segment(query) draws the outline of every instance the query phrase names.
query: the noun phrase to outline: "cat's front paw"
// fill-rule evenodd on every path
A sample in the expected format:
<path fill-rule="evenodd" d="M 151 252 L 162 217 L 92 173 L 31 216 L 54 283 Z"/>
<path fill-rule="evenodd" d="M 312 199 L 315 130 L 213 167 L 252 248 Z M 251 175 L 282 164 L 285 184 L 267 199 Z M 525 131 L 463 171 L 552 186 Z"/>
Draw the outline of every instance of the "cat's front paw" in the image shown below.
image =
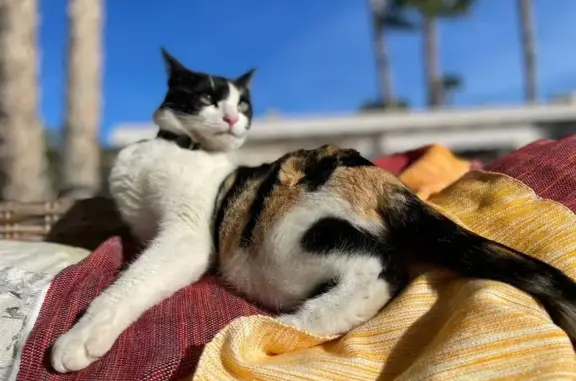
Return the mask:
<path fill-rule="evenodd" d="M 332 332 L 327 332 L 323 327 L 319 327 L 312 321 L 303 318 L 299 316 L 295 315 L 285 314 L 287 315 L 281 315 L 276 318 L 283 323 L 291 326 L 297 329 L 322 336 L 332 334 Z"/>
<path fill-rule="evenodd" d="M 64 373 L 81 370 L 85 368 L 108 352 L 118 336 L 109 324 L 96 324 L 92 322 L 87 322 L 80 321 L 69 331 L 57 339 L 52 349 L 51 356 L 51 363 L 54 369 L 60 373 Z"/>
<path fill-rule="evenodd" d="M 277 319 L 283 323 L 291 326 L 299 330 L 314 334 L 314 335 L 326 337 L 338 335 L 342 334 L 346 332 L 342 327 L 335 325 L 331 319 L 322 319 L 305 317 L 297 315 L 287 314 L 278 316 Z"/>

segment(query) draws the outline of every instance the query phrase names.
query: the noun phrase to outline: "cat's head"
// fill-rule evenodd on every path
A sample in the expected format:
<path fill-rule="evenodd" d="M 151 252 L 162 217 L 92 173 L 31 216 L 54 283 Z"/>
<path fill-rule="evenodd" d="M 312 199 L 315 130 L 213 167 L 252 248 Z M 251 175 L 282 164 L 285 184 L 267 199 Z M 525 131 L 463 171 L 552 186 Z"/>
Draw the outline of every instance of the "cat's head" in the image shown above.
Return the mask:
<path fill-rule="evenodd" d="M 243 144 L 250 128 L 253 114 L 249 87 L 255 69 L 250 70 L 234 79 L 192 71 L 184 66 L 162 48 L 162 53 L 168 75 L 168 90 L 163 102 L 154 114 L 154 121 L 162 129 L 167 130 L 180 134 L 184 133 L 200 144 L 203 149 L 217 151 L 227 151 L 237 149 Z"/>

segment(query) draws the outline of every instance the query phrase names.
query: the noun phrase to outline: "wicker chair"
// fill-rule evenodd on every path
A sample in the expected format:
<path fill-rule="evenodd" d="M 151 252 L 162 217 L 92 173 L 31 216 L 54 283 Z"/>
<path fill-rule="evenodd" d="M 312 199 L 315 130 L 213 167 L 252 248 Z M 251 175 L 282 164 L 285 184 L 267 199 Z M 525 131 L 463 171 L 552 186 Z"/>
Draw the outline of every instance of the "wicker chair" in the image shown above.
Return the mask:
<path fill-rule="evenodd" d="M 112 200 L 105 197 L 95 197 L 77 201 L 62 199 L 50 202 L 27 203 L 11 202 L 0 202 L 0 239 L 5 239 L 27 241 L 44 241 L 65 244 L 93 250 L 108 238 L 115 235 L 123 236 L 128 234 L 128 229 L 121 219 Z"/>
<path fill-rule="evenodd" d="M 49 202 L 23 203 L 10 201 L 0 203 L 0 239 L 6 239 L 32 241 L 36 241 L 43 240 L 48 233 L 55 222 L 61 218 L 70 207 L 71 203 L 68 199 Z"/>

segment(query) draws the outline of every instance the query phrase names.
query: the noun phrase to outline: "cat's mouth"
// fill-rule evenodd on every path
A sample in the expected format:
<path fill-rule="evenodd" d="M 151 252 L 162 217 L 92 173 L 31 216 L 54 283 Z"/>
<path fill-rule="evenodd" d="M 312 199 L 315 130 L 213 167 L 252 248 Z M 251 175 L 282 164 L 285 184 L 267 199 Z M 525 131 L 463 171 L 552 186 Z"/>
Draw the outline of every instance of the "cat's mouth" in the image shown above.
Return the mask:
<path fill-rule="evenodd" d="M 219 136 L 228 135 L 236 138 L 240 137 L 240 136 L 231 131 L 221 131 L 223 132 L 218 132 L 214 133 L 215 136 Z"/>

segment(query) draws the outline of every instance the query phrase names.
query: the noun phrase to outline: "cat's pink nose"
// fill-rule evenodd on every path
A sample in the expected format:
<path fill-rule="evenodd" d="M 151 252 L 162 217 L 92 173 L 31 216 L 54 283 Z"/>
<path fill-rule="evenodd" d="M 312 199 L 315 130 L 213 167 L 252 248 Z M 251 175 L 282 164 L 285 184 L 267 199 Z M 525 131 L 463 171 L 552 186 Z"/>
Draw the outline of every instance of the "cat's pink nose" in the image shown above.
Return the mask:
<path fill-rule="evenodd" d="M 224 121 L 231 127 L 237 122 L 239 117 L 238 116 L 237 114 L 226 114 L 223 118 Z"/>

